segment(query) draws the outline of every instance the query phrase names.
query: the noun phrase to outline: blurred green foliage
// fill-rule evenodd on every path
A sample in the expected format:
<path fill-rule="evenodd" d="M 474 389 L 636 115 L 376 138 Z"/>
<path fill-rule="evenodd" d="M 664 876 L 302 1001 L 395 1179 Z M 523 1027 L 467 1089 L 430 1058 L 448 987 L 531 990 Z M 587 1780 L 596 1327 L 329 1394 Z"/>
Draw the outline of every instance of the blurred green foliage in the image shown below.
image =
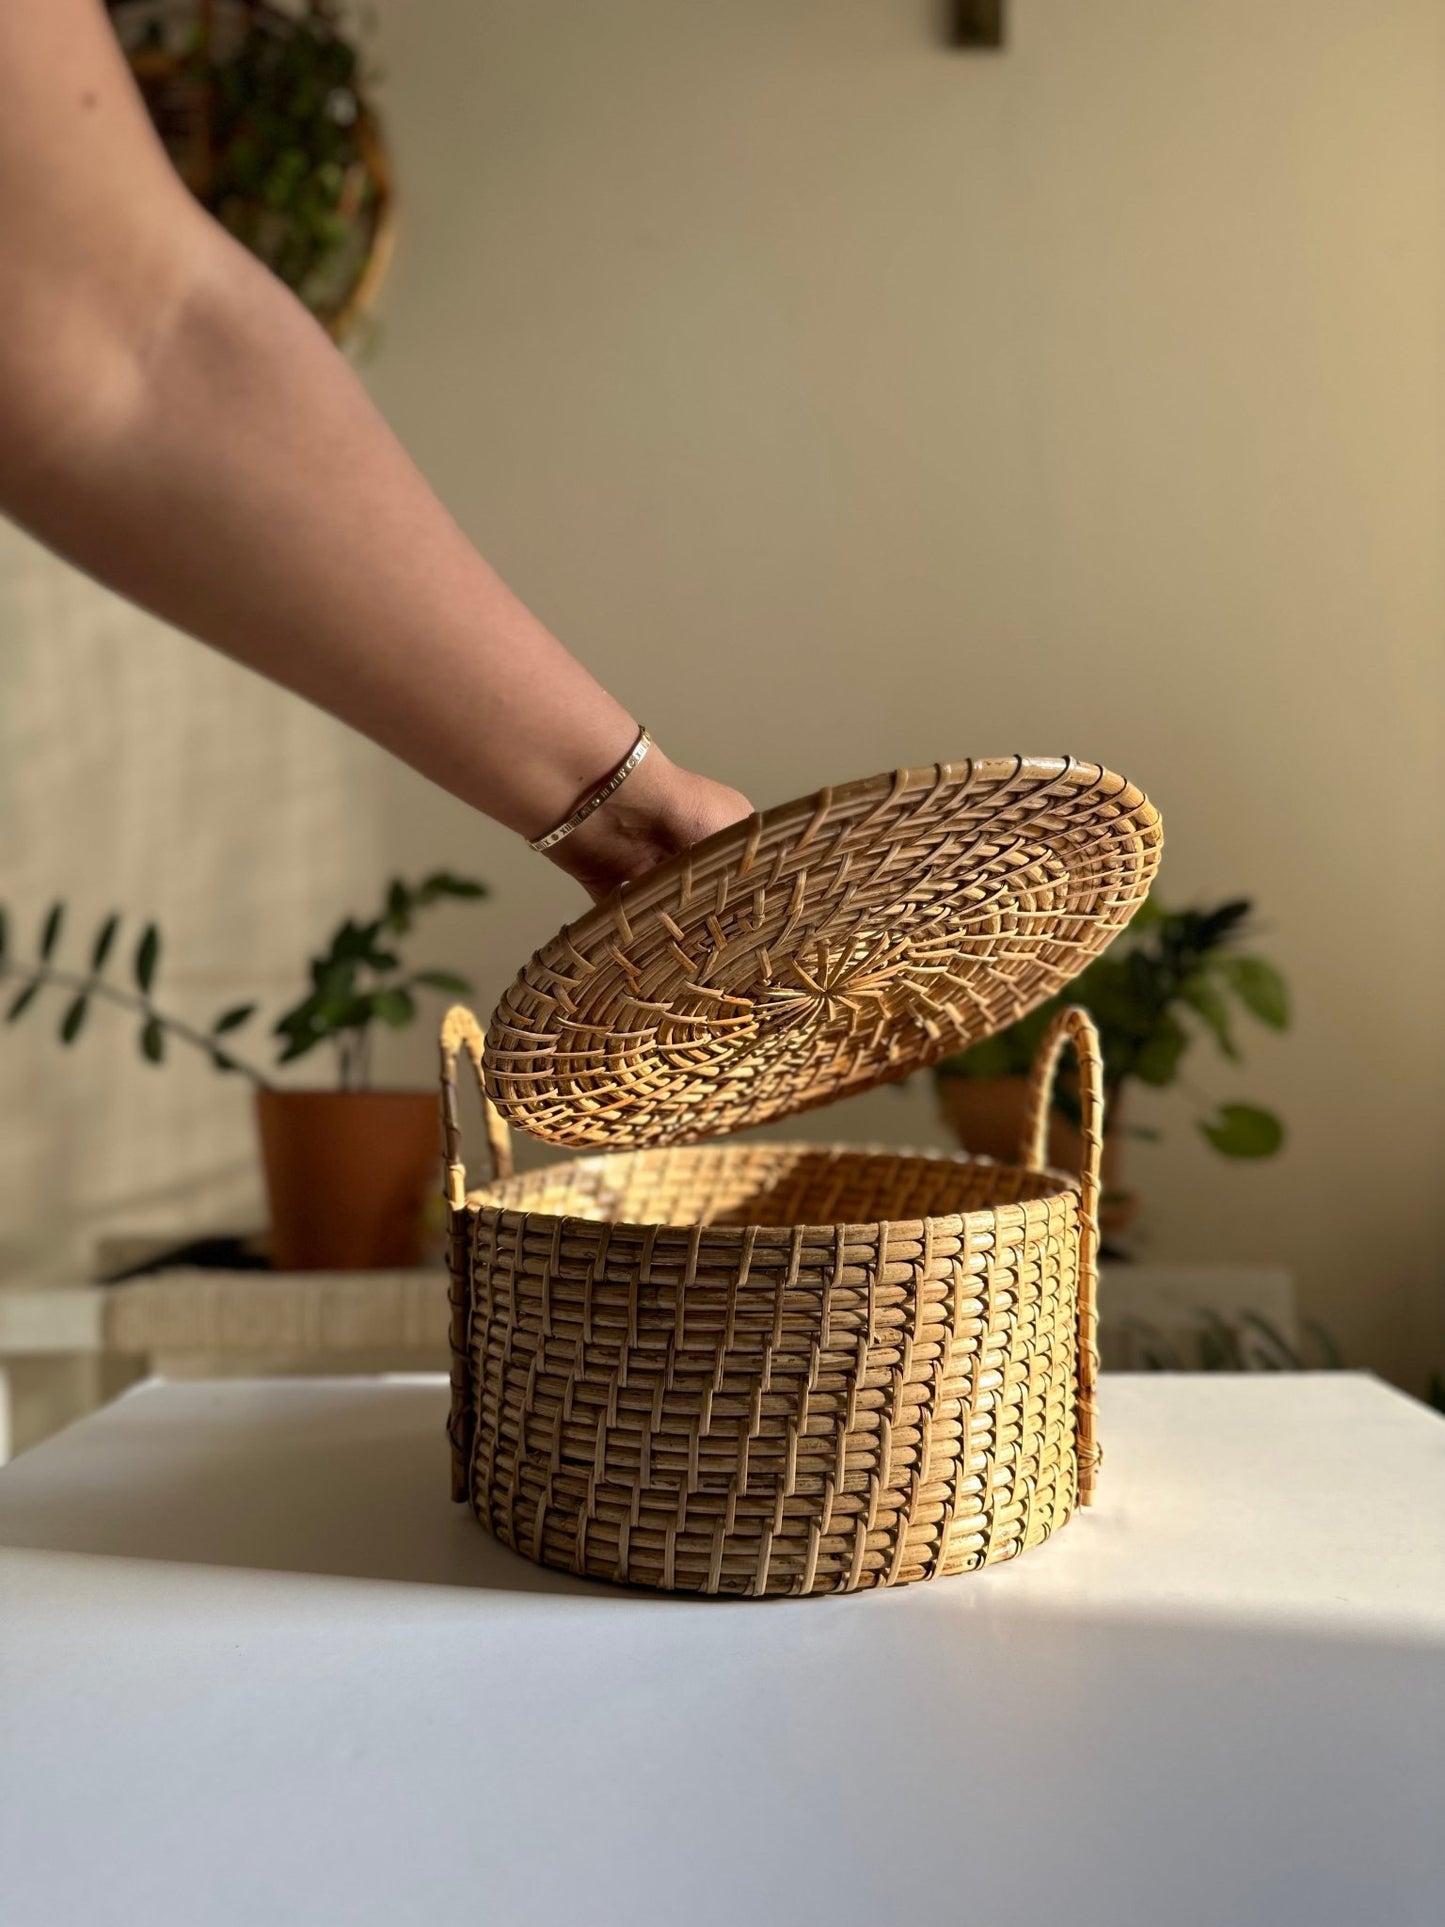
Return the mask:
<path fill-rule="evenodd" d="M 1248 900 L 1233 900 L 1210 910 L 1169 910 L 1151 896 L 1122 936 L 1057 996 L 1004 1031 L 943 1062 L 934 1075 L 983 1078 L 1027 1074 L 1039 1044 L 1057 1010 L 1068 1003 L 1087 1007 L 1100 1030 L 1105 1069 L 1106 1109 L 1112 1109 L 1131 1079 L 1158 1089 L 1176 1084 L 1190 1050 L 1206 1039 L 1228 1060 L 1240 1061 L 1235 1022 L 1241 1013 L 1269 1028 L 1283 1031 L 1290 1023 L 1290 1000 L 1285 982 L 1274 965 L 1237 947 L 1247 935 L 1252 906 Z M 1277 1153 L 1284 1140 L 1284 1127 L 1272 1111 L 1232 1101 L 1204 1111 L 1195 1121 L 1200 1134 L 1220 1153 L 1234 1158 L 1265 1158 Z M 1056 1102 L 1066 1113 L 1077 1114 L 1065 1082 L 1056 1090 Z"/>
<path fill-rule="evenodd" d="M 415 884 L 392 880 L 379 913 L 368 921 L 345 920 L 323 952 L 309 962 L 309 992 L 274 1024 L 278 1064 L 291 1063 L 324 1043 L 334 1049 L 341 1088 L 363 1088 L 369 1080 L 372 1027 L 404 1028 L 417 1015 L 417 991 L 425 988 L 456 996 L 472 991 L 468 978 L 440 968 L 407 969 L 397 943 L 410 934 L 418 913 L 444 900 L 478 900 L 488 893 L 481 882 L 439 870 Z M 0 907 L 0 975 L 17 986 L 4 1011 L 6 1023 L 18 1022 L 46 989 L 61 992 L 65 999 L 57 1027 L 59 1042 L 69 1046 L 78 1039 L 96 1000 L 127 1010 L 137 1022 L 137 1045 L 147 1063 L 162 1064 L 172 1039 L 204 1052 L 218 1070 L 241 1072 L 260 1085 L 270 1081 L 259 1068 L 237 1055 L 229 1036 L 250 1023 L 259 1007 L 252 1001 L 223 1009 L 205 1029 L 197 1027 L 158 1007 L 154 999 L 162 952 L 161 932 L 153 921 L 144 925 L 133 946 L 128 975 L 119 983 L 109 971 L 123 918 L 114 912 L 101 923 L 89 946 L 87 967 L 74 971 L 57 961 L 68 913 L 65 902 L 55 902 L 42 919 L 32 956 L 16 956 L 9 944 L 10 919 Z"/>

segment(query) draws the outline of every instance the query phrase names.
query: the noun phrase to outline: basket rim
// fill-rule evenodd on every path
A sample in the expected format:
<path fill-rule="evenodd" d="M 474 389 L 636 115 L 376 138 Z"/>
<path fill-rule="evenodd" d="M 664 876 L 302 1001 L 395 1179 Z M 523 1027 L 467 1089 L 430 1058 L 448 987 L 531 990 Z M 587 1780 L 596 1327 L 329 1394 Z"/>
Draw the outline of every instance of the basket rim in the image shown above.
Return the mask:
<path fill-rule="evenodd" d="M 780 1151 L 837 1152 L 960 1166 L 980 1166 L 1050 1181 L 1053 1187 L 1037 1198 L 1007 1201 L 962 1212 L 932 1214 L 928 1218 L 852 1220 L 747 1225 L 600 1217 L 533 1209 L 499 1200 L 495 1195 L 551 1174 L 625 1158 L 630 1161 L 656 1156 L 713 1155 L 740 1147 L 715 1142 L 657 1147 L 649 1151 L 613 1150 L 595 1152 L 468 1189 L 460 1210 L 475 1218 L 488 1211 L 500 1217 L 529 1218 L 553 1226 L 607 1227 L 612 1230 L 681 1236 L 727 1234 L 737 1239 L 750 1230 L 756 1241 L 787 1242 L 800 1233 L 819 1240 L 835 1239 L 840 1232 L 874 1236 L 884 1223 L 894 1232 L 923 1234 L 926 1226 L 982 1230 L 1007 1211 L 1027 1212 L 1030 1205 L 1047 1205 L 1067 1196 L 1082 1197 L 1082 1179 L 1048 1166 L 1037 1167 L 980 1155 L 874 1144 L 834 1145 L 793 1140 L 756 1147 Z"/>

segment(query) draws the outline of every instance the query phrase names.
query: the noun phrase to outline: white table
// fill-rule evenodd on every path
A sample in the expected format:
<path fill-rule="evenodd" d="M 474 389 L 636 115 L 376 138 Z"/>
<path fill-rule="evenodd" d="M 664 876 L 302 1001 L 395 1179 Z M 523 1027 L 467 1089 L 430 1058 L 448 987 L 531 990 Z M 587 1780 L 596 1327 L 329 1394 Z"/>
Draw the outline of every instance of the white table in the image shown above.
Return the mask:
<path fill-rule="evenodd" d="M 862 1923 L 1048 1927 L 1437 1927 L 1445 1910 L 1445 1422 L 1371 1379 L 1334 1376 L 1106 1379 L 1102 1503 L 1017 1564 L 909 1590 L 798 1602 L 705 1602 L 631 1594 L 539 1571 L 497 1547 L 446 1495 L 442 1386 L 432 1379 L 171 1385 L 138 1390 L 0 1473 L 0 1908 L 6 1927 L 327 1927 L 469 1922 L 504 1927 L 864 1927 Z"/>

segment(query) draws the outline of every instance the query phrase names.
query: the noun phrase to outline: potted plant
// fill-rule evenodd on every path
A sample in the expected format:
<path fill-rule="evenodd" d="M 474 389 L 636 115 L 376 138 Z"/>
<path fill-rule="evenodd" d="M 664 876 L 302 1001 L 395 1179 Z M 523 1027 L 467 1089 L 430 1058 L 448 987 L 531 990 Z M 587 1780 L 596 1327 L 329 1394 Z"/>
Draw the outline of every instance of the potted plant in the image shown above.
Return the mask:
<path fill-rule="evenodd" d="M 97 1002 L 126 1010 L 139 1020 L 137 1039 L 143 1059 L 158 1066 L 173 1044 L 202 1051 L 217 1069 L 251 1079 L 270 1208 L 272 1261 L 278 1269 L 403 1268 L 420 1262 L 426 1204 L 437 1188 L 438 1130 L 435 1092 L 376 1090 L 370 1087 L 371 1047 L 376 1025 L 399 1029 L 413 1021 L 419 991 L 465 995 L 473 986 L 455 971 L 408 968 L 398 950 L 419 912 L 444 899 L 477 899 L 487 894 L 481 883 L 440 871 L 413 885 L 392 881 L 379 914 L 362 923 L 348 918 L 309 966 L 309 989 L 273 1026 L 277 1065 L 287 1065 L 323 1047 L 332 1053 L 337 1075 L 335 1088 L 282 1088 L 236 1048 L 235 1035 L 256 1016 L 255 1002 L 222 1010 L 205 1029 L 182 1020 L 155 1001 L 163 939 L 155 923 L 145 924 L 133 949 L 128 982 L 115 980 L 112 966 L 123 918 L 111 914 L 93 937 L 85 970 L 69 970 L 56 961 L 67 915 L 65 903 L 54 903 L 43 920 L 33 956 L 11 955 L 0 910 L 0 974 L 19 985 L 4 1014 L 17 1022 L 47 989 L 65 993 L 58 1034 L 63 1045 L 74 1045 Z"/>
<path fill-rule="evenodd" d="M 1125 1098 L 1131 1082 L 1164 1089 L 1178 1082 L 1188 1053 L 1205 1038 L 1230 1061 L 1239 1061 L 1233 1019 L 1240 1010 L 1273 1030 L 1287 1029 L 1290 1013 L 1287 987 L 1275 966 L 1238 948 L 1247 933 L 1252 904 L 1238 899 L 1209 910 L 1168 910 L 1151 896 L 1123 935 L 1056 997 L 1004 1031 L 939 1064 L 934 1071 L 942 1111 L 967 1150 L 1007 1160 L 1017 1157 L 1027 1099 L 1027 1072 L 1040 1038 L 1060 1005 L 1078 1003 L 1090 1010 L 1100 1031 L 1105 1071 L 1105 1131 L 1101 1225 L 1106 1237 L 1122 1234 L 1134 1216 L 1138 1202 L 1121 1184 L 1122 1143 L 1126 1134 L 1153 1135 L 1125 1123 Z M 1274 1156 L 1284 1141 L 1283 1125 L 1274 1114 L 1251 1104 L 1234 1102 L 1200 1109 L 1195 1128 L 1225 1156 L 1252 1159 Z M 1059 1080 L 1050 1128 L 1049 1160 L 1060 1168 L 1077 1169 L 1080 1153 L 1076 1102 L 1066 1078 Z"/>
<path fill-rule="evenodd" d="M 362 73 L 361 55 L 337 7 L 314 0 L 288 8 L 263 0 L 109 0 L 110 17 L 161 140 L 191 192 L 234 236 L 290 287 L 336 340 L 350 334 L 373 302 L 391 256 L 394 205 L 385 145 Z"/>

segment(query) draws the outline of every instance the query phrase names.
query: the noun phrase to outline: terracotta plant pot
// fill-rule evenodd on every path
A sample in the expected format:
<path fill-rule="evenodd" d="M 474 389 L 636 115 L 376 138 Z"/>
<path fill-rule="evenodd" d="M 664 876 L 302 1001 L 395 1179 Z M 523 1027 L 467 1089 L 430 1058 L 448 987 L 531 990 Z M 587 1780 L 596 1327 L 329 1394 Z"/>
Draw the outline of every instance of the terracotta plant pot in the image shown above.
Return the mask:
<path fill-rule="evenodd" d="M 979 1078 L 953 1076 L 936 1079 L 942 1114 L 964 1150 L 1013 1164 L 1020 1160 L 1029 1082 L 1022 1076 Z M 1122 1139 L 1117 1129 L 1105 1134 L 1101 1165 L 1102 1193 L 1099 1224 L 1106 1241 L 1126 1231 L 1137 1213 L 1138 1199 L 1122 1186 Z M 1078 1128 L 1056 1111 L 1050 1117 L 1048 1164 L 1066 1173 L 1080 1170 L 1081 1146 Z"/>
<path fill-rule="evenodd" d="M 272 1261 L 278 1270 L 354 1270 L 411 1268 L 421 1262 L 427 1206 L 440 1187 L 438 1102 L 433 1092 L 373 1091 L 352 1092 L 261 1089 L 256 1095 L 258 1125 L 270 1208 Z"/>

